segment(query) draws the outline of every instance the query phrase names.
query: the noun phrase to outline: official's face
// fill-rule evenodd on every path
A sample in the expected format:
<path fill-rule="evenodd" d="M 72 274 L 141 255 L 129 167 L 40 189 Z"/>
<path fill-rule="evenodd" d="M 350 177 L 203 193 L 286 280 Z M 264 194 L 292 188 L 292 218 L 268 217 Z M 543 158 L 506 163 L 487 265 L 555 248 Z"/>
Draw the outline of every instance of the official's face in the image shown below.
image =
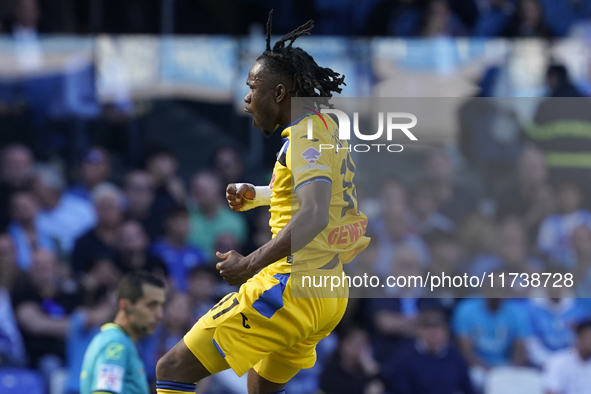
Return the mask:
<path fill-rule="evenodd" d="M 165 289 L 148 284 L 143 284 L 143 295 L 136 303 L 131 305 L 128 312 L 130 322 L 141 335 L 151 335 L 157 328 L 163 317 L 163 308 L 165 301 Z"/>

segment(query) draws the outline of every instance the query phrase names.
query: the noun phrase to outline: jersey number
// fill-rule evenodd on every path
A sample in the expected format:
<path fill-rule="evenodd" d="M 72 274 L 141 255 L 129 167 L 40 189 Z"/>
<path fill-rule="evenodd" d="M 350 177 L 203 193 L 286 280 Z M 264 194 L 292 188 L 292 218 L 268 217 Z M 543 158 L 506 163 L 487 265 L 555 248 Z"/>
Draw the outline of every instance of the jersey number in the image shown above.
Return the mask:
<path fill-rule="evenodd" d="M 231 304 L 225 308 L 221 310 L 212 316 L 213 319 L 216 319 L 228 312 L 239 304 L 239 302 L 236 297 L 236 293 L 230 293 L 214 306 L 212 307 L 210 311 L 213 311 L 221 307 L 225 302 L 229 300 L 230 297 L 234 296 L 234 297 Z"/>

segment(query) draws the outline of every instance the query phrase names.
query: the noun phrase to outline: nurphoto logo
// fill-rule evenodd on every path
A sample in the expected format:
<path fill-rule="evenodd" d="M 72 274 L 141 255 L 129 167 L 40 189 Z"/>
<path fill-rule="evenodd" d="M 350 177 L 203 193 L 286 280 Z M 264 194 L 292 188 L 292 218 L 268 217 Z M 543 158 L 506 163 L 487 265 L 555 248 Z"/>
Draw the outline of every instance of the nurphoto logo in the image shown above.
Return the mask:
<path fill-rule="evenodd" d="M 353 112 L 353 130 L 355 135 L 359 140 L 366 141 L 376 141 L 382 137 L 384 130 L 384 118 L 386 119 L 386 140 L 391 142 L 394 131 L 399 130 L 403 132 L 410 140 L 415 141 L 419 139 L 409 130 L 417 125 L 417 118 L 414 114 L 403 112 L 387 112 L 384 116 L 384 112 L 378 112 L 378 130 L 373 134 L 364 134 L 359 131 L 359 112 Z M 349 117 L 345 112 L 335 109 L 321 109 L 320 113 L 310 108 L 305 108 L 313 112 L 307 122 L 307 138 L 314 141 L 313 132 L 313 121 L 328 130 L 328 126 L 320 114 L 332 114 L 336 116 L 338 120 L 338 135 L 335 131 L 335 142 L 339 140 L 351 140 L 351 123 Z M 399 144 L 356 144 L 345 147 L 338 143 L 333 144 L 320 144 L 318 152 L 322 152 L 322 150 L 336 150 L 337 152 L 341 149 L 363 153 L 368 152 L 374 147 L 379 152 L 381 147 L 385 147 L 388 152 L 396 153 L 403 151 L 403 146 Z M 400 119 L 405 119 L 408 121 L 401 124 Z"/>

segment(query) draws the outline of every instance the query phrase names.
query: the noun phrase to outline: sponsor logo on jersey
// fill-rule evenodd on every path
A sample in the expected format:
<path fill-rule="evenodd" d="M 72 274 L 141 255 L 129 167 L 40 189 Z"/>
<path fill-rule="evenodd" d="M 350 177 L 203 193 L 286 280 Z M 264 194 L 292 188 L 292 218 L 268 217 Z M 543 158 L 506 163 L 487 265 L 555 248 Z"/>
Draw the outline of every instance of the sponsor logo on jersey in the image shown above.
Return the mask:
<path fill-rule="evenodd" d="M 334 229 L 329 233 L 328 237 L 328 241 L 329 245 L 355 243 L 359 237 L 365 234 L 367 226 L 367 220 L 364 220 L 350 224 L 342 225 Z"/>
<path fill-rule="evenodd" d="M 318 159 L 322 154 L 316 149 L 312 147 L 311 147 L 307 149 L 300 155 L 309 163 L 307 164 L 312 164 L 316 163 Z"/>

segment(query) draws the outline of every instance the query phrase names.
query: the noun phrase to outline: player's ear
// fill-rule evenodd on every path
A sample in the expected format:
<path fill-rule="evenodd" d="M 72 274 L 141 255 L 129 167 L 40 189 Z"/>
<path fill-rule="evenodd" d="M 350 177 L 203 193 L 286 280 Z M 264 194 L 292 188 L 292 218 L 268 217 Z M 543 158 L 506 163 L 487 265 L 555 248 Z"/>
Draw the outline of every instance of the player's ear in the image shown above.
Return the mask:
<path fill-rule="evenodd" d="M 288 92 L 287 88 L 282 84 L 278 84 L 275 90 L 275 101 L 278 103 L 280 103 L 286 96 Z"/>

